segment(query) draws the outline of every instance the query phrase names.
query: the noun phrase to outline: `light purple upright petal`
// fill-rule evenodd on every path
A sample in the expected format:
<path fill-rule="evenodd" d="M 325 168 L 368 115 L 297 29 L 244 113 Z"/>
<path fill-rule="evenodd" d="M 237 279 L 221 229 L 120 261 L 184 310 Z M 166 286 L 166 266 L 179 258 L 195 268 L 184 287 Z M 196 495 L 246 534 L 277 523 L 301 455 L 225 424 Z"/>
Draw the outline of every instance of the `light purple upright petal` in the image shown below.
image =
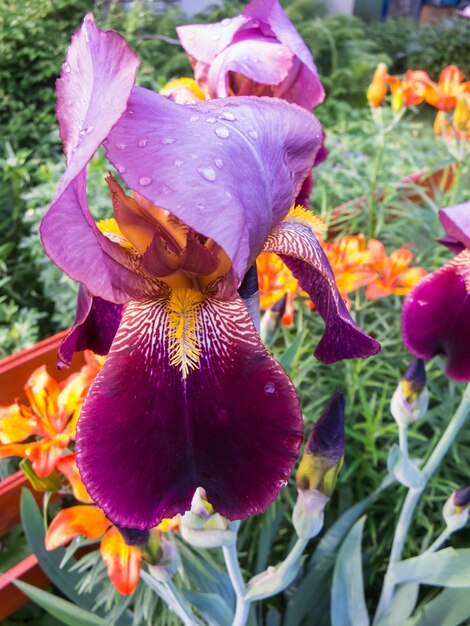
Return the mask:
<path fill-rule="evenodd" d="M 96 227 L 88 208 L 86 196 L 86 166 L 113 126 L 125 110 L 135 79 L 138 63 L 138 59 L 121 36 L 111 31 L 103 32 L 96 27 L 92 15 L 86 15 L 82 26 L 73 37 L 57 86 L 57 115 L 67 163 L 67 168 L 51 206 L 41 225 L 41 237 L 46 252 L 53 262 L 72 278 L 85 285 L 90 293 L 116 303 L 128 301 L 130 296 L 136 297 L 145 289 L 131 269 L 121 266 L 129 264 L 125 253 L 106 239 Z"/>
<path fill-rule="evenodd" d="M 301 108 L 273 98 L 244 97 L 215 100 L 193 105 L 179 105 L 146 89 L 135 88 L 129 100 L 128 109 L 111 131 L 106 147 L 107 157 L 119 170 L 127 186 L 137 191 L 155 205 L 166 209 L 195 231 L 216 241 L 228 255 L 240 280 L 259 254 L 272 227 L 286 215 L 312 166 L 321 143 L 321 127 L 316 119 Z"/>
<path fill-rule="evenodd" d="M 264 251 L 278 254 L 298 281 L 301 288 L 307 292 L 325 323 L 325 331 L 314 353 L 317 358 L 326 363 L 332 363 L 347 358 L 364 358 L 376 354 L 380 349 L 380 344 L 361 330 L 351 317 L 337 288 L 333 272 L 326 256 L 310 228 L 294 221 L 287 221 L 280 224 L 271 234 L 266 244 Z"/>
<path fill-rule="evenodd" d="M 216 56 L 228 46 L 237 32 L 247 24 L 248 20 L 241 15 L 234 17 L 225 19 L 218 23 L 211 24 L 185 25 L 177 27 L 177 33 L 183 47 L 189 56 L 202 62 L 209 64 L 214 60 Z"/>
<path fill-rule="evenodd" d="M 74 353 L 80 351 L 88 349 L 103 356 L 108 353 L 122 317 L 122 305 L 111 303 L 100 298 L 91 296 L 84 287 L 80 285 L 78 294 L 76 315 L 72 329 L 61 343 L 58 352 L 58 367 L 69 367 Z"/>
<path fill-rule="evenodd" d="M 198 334 L 201 350 L 197 369 L 190 370 L 185 380 L 176 365 L 170 365 L 167 300 L 162 299 L 143 304 L 132 303 L 127 306 L 115 340 L 103 368 L 90 389 L 82 409 L 77 429 L 77 461 L 82 479 L 92 497 L 114 523 L 135 528 L 151 528 L 167 517 L 189 510 L 192 497 L 197 487 L 203 487 L 216 511 L 230 519 L 239 519 L 262 512 L 271 503 L 288 479 L 296 459 L 302 438 L 302 423 L 300 406 L 294 387 L 281 367 L 269 354 L 259 338 L 247 311 L 240 299 L 230 302 L 206 300 L 200 304 Z"/>
<path fill-rule="evenodd" d="M 312 109 L 323 101 L 325 96 L 324 89 L 318 76 L 318 72 L 310 52 L 300 35 L 285 13 L 278 0 L 252 0 L 242 13 L 244 17 L 258 20 L 261 24 L 267 23 L 275 36 L 292 52 L 297 56 L 304 65 L 307 71 L 302 77 L 299 87 L 308 91 L 309 97 L 309 103 L 306 108 Z"/>
<path fill-rule="evenodd" d="M 429 359 L 438 354 L 447 355 L 446 373 L 450 378 L 460 381 L 470 382 L 470 250 L 464 250 L 451 261 L 435 272 L 428 275 L 415 286 L 405 299 L 402 312 L 402 334 L 405 345 L 410 352 L 423 359 Z"/>
<path fill-rule="evenodd" d="M 439 211 L 439 218 L 444 229 L 448 237 L 455 241 L 455 245 L 462 244 L 466 248 L 470 249 L 470 202 L 466 202 L 455 206 L 443 209 Z"/>

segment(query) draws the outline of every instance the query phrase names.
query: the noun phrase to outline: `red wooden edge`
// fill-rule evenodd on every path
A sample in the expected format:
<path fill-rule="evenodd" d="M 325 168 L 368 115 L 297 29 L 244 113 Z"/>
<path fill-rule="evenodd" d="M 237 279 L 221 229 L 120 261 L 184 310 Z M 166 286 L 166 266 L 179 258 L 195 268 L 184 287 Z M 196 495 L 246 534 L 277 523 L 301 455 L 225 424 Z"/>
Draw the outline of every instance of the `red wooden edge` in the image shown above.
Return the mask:
<path fill-rule="evenodd" d="M 40 588 L 45 588 L 49 583 L 48 579 L 39 566 L 36 556 L 32 554 L 6 572 L 4 575 L 0 575 L 0 621 L 3 620 L 29 601 L 29 599 L 12 583 L 12 579 L 23 581 Z"/>
<path fill-rule="evenodd" d="M 22 488 L 29 486 L 29 482 L 23 472 L 19 471 L 6 479 L 0 483 L 0 538 L 20 523 L 20 501 Z M 42 494 L 33 490 L 32 493 L 38 503 L 42 498 Z"/>

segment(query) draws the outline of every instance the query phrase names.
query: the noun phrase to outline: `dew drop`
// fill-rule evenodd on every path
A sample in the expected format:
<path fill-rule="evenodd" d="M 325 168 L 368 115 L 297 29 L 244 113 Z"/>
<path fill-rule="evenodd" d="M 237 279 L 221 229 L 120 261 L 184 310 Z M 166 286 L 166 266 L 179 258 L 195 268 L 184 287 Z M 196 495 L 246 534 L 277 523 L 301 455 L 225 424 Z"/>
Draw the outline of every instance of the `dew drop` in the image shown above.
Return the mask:
<path fill-rule="evenodd" d="M 181 159 L 177 159 L 174 161 L 174 165 L 178 167 L 182 166 L 183 165 L 183 161 Z"/>
<path fill-rule="evenodd" d="M 269 382 L 265 384 L 264 390 L 266 394 L 273 394 L 275 391 L 275 384 L 270 382 Z"/>
<path fill-rule="evenodd" d="M 134 110 L 127 110 L 127 112 L 129 115 L 133 115 L 135 113 Z"/>
<path fill-rule="evenodd" d="M 229 135 L 229 131 L 227 128 L 220 126 L 221 127 L 216 127 L 214 132 L 215 132 L 216 135 L 221 138 L 227 138 Z"/>
<path fill-rule="evenodd" d="M 68 63 L 64 63 L 63 65 L 63 69 L 66 73 L 70 73 L 71 72 L 71 68 L 69 64 Z"/>
<path fill-rule="evenodd" d="M 200 168 L 196 168 L 201 177 L 210 182 L 214 182 L 216 178 L 216 174 L 212 167 L 201 167 Z"/>
<path fill-rule="evenodd" d="M 175 138 L 171 137 L 165 137 L 161 139 L 160 143 L 164 145 L 168 145 L 172 144 L 176 141 Z"/>
<path fill-rule="evenodd" d="M 254 57 L 250 60 L 254 63 L 259 63 L 259 59 L 256 57 Z"/>
<path fill-rule="evenodd" d="M 140 185 L 143 186 L 148 186 L 150 183 L 151 185 L 152 180 L 150 177 L 141 177 L 139 181 Z"/>
<path fill-rule="evenodd" d="M 236 119 L 236 117 L 231 113 L 227 111 L 223 111 L 220 115 L 219 117 L 226 120 L 231 121 L 235 121 Z"/>
<path fill-rule="evenodd" d="M 199 115 L 195 114 L 191 114 L 189 118 L 189 121 L 193 122 L 199 120 Z"/>
<path fill-rule="evenodd" d="M 225 18 L 221 21 L 221 25 L 223 26 L 227 26 L 231 23 L 231 19 L 229 18 Z"/>
<path fill-rule="evenodd" d="M 197 205 L 197 209 L 198 209 L 200 213 L 204 213 L 208 210 L 207 209 L 206 205 L 200 203 L 198 204 Z"/>
<path fill-rule="evenodd" d="M 223 163 L 222 159 L 218 158 L 217 157 L 214 161 L 214 162 L 216 166 L 219 170 L 223 168 Z"/>
<path fill-rule="evenodd" d="M 138 145 L 139 148 L 142 148 L 146 146 L 148 142 L 148 139 L 146 138 L 142 138 L 144 139 L 139 140 Z"/>
<path fill-rule="evenodd" d="M 120 151 L 126 150 L 127 144 L 123 143 L 117 143 L 116 145 L 115 143 L 115 148 Z"/>
<path fill-rule="evenodd" d="M 226 189 L 225 194 L 228 198 L 232 198 L 232 195 L 230 191 L 227 190 Z"/>
<path fill-rule="evenodd" d="M 119 173 L 123 174 L 127 171 L 126 170 L 125 166 L 121 165 L 117 165 L 117 169 Z"/>
<path fill-rule="evenodd" d="M 288 482 L 287 480 L 279 480 L 278 482 L 278 486 L 281 488 L 283 488 L 287 486 Z"/>
<path fill-rule="evenodd" d="M 251 138 L 256 139 L 258 138 L 258 134 L 257 131 L 253 130 L 249 130 L 251 131 L 248 131 L 248 134 Z"/>
<path fill-rule="evenodd" d="M 216 118 L 212 117 L 207 117 L 206 120 L 207 123 L 212 124 L 216 122 L 217 121 Z"/>
<path fill-rule="evenodd" d="M 85 134 L 91 134 L 94 130 L 94 126 L 90 126 L 86 129 L 85 130 Z"/>

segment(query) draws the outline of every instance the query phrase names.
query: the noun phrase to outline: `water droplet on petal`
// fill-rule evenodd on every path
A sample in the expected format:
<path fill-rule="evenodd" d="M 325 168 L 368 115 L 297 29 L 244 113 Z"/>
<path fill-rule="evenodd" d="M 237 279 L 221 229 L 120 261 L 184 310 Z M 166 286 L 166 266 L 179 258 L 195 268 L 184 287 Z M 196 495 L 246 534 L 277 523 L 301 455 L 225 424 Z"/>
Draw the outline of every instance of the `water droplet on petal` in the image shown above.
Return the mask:
<path fill-rule="evenodd" d="M 139 140 L 138 145 L 138 147 L 142 148 L 146 146 L 148 142 L 148 139 L 146 138 L 142 138 L 144 139 Z"/>
<path fill-rule="evenodd" d="M 206 122 L 212 124 L 216 122 L 217 121 L 216 118 L 212 117 L 208 117 L 207 119 L 206 117 Z"/>
<path fill-rule="evenodd" d="M 287 486 L 288 482 L 287 480 L 279 480 L 278 482 L 278 486 L 281 488 L 283 488 Z"/>
<path fill-rule="evenodd" d="M 197 205 L 197 209 L 198 209 L 200 213 L 204 213 L 208 210 L 207 209 L 206 205 L 200 203 L 198 204 Z"/>
<path fill-rule="evenodd" d="M 255 57 L 254 57 L 251 59 L 253 63 L 259 63 L 259 59 Z"/>
<path fill-rule="evenodd" d="M 215 164 L 218 169 L 222 169 L 223 167 L 223 163 L 222 159 L 218 158 L 217 157 L 214 161 Z"/>
<path fill-rule="evenodd" d="M 66 73 L 70 73 L 71 72 L 71 68 L 69 64 L 68 63 L 64 63 L 62 67 L 63 67 L 63 69 Z"/>
<path fill-rule="evenodd" d="M 216 127 L 214 132 L 215 132 L 216 135 L 221 138 L 227 138 L 229 135 L 229 131 L 227 128 L 220 126 L 221 127 Z"/>
<path fill-rule="evenodd" d="M 189 118 L 189 121 L 193 122 L 199 120 L 199 115 L 195 114 L 191 114 Z"/>
<path fill-rule="evenodd" d="M 116 145 L 115 143 L 115 148 L 120 151 L 126 150 L 127 144 L 123 143 L 117 143 Z"/>
<path fill-rule="evenodd" d="M 143 186 L 148 186 L 150 183 L 151 185 L 152 180 L 150 177 L 141 177 L 139 181 L 140 185 Z"/>
<path fill-rule="evenodd" d="M 125 166 L 121 165 L 118 164 L 117 167 L 118 172 L 122 174 L 123 174 L 127 171 L 126 170 Z"/>
<path fill-rule="evenodd" d="M 219 117 L 226 120 L 231 121 L 235 121 L 236 119 L 235 114 L 234 116 L 231 112 L 225 111 L 223 111 L 220 115 Z"/>
<path fill-rule="evenodd" d="M 230 191 L 226 190 L 225 193 L 228 198 L 232 198 L 232 195 Z"/>
<path fill-rule="evenodd" d="M 183 165 L 183 161 L 181 159 L 177 159 L 174 161 L 174 165 L 178 167 L 182 166 Z"/>
<path fill-rule="evenodd" d="M 258 134 L 257 131 L 253 130 L 249 130 L 251 131 L 248 131 L 248 134 L 251 138 L 256 139 L 258 138 Z"/>
<path fill-rule="evenodd" d="M 134 110 L 129 110 L 126 112 L 130 115 L 133 115 L 135 113 Z"/>
<path fill-rule="evenodd" d="M 165 137 L 161 139 L 160 143 L 164 145 L 169 145 L 175 142 L 176 141 L 175 138 L 171 137 Z"/>
<path fill-rule="evenodd" d="M 231 23 L 231 19 L 229 18 L 224 18 L 221 22 L 222 26 L 227 26 Z"/>
<path fill-rule="evenodd" d="M 269 382 L 265 384 L 264 390 L 266 394 L 273 394 L 275 391 L 275 384 L 271 382 Z"/>
<path fill-rule="evenodd" d="M 216 174 L 212 167 L 198 167 L 197 170 L 201 177 L 210 182 L 214 182 L 216 178 Z"/>

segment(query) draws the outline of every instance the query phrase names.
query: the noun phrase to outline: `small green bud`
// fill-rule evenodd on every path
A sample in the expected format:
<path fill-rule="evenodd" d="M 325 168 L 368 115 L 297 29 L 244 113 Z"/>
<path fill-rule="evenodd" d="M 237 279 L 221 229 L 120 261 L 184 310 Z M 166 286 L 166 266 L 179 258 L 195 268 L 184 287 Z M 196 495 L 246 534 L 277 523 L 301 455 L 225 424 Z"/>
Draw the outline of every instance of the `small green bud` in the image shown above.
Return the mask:
<path fill-rule="evenodd" d="M 152 576 L 157 580 L 161 582 L 165 582 L 171 579 L 177 572 L 181 564 L 181 560 L 175 544 L 161 536 L 160 541 L 161 556 L 158 562 L 149 565 L 149 570 Z"/>
<path fill-rule="evenodd" d="M 286 309 L 287 297 L 287 292 L 269 308 L 264 314 L 261 320 L 260 333 L 261 338 L 264 343 L 269 346 L 275 343 L 281 327 L 283 317 Z"/>
<path fill-rule="evenodd" d="M 207 501 L 204 489 L 198 488 L 194 494 L 191 506 L 191 510 L 182 515 L 180 527 L 182 537 L 189 543 L 195 547 L 202 548 L 218 548 L 224 545 L 230 545 L 236 541 L 237 533 L 239 522 L 231 522 L 219 514 L 214 511 L 212 505 Z"/>
<path fill-rule="evenodd" d="M 38 476 L 34 469 L 30 460 L 25 458 L 19 464 L 19 466 L 28 479 L 34 490 L 40 492 L 58 492 L 62 485 L 62 481 L 60 476 L 56 470 L 53 470 L 48 476 L 42 477 Z"/>

